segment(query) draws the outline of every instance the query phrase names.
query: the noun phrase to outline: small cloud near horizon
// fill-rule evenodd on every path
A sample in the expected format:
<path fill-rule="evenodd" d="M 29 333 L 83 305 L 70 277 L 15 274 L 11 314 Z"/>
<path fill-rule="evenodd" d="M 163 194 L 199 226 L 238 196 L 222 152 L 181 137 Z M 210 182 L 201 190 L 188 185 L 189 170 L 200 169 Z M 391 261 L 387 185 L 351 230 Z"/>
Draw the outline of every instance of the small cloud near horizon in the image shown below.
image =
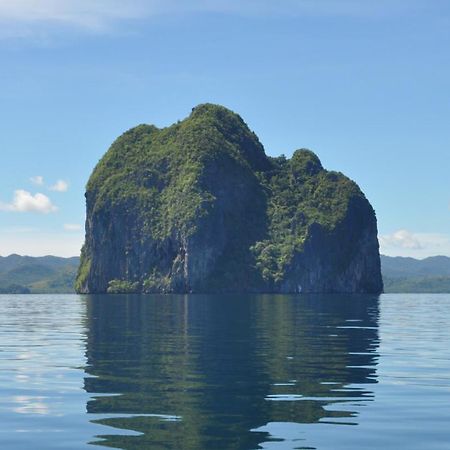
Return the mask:
<path fill-rule="evenodd" d="M 9 203 L 0 202 L 0 210 L 10 212 L 35 212 L 45 214 L 56 212 L 58 208 L 55 206 L 47 196 L 41 193 L 32 194 L 26 190 L 19 189 L 14 192 L 13 200 Z"/>
<path fill-rule="evenodd" d="M 404 229 L 400 229 L 389 235 L 380 235 L 380 245 L 387 247 L 391 246 L 406 249 L 421 249 L 422 247 L 417 237 L 412 233 Z"/>
<path fill-rule="evenodd" d="M 439 233 L 417 233 L 404 229 L 400 229 L 390 234 L 379 235 L 380 253 L 389 256 L 407 256 L 415 258 L 423 258 L 438 255 L 450 256 L 450 235 Z"/>
<path fill-rule="evenodd" d="M 63 228 L 64 228 L 65 231 L 80 231 L 82 227 L 80 224 L 64 224 Z"/>
<path fill-rule="evenodd" d="M 58 180 L 55 184 L 49 187 L 49 190 L 59 192 L 65 192 L 67 191 L 69 186 L 68 182 L 67 182 L 63 180 Z"/>

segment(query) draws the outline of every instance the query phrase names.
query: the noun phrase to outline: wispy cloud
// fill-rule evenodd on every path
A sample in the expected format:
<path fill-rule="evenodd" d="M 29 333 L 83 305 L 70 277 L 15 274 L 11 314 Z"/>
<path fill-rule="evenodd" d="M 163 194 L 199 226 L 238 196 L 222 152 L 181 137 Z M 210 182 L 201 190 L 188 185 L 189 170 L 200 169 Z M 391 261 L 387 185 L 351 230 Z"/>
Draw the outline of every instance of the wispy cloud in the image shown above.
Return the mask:
<path fill-rule="evenodd" d="M 39 176 L 34 176 L 30 178 L 31 183 L 35 184 L 36 185 L 42 185 L 44 184 L 44 180 L 43 176 L 37 175 Z"/>
<path fill-rule="evenodd" d="M 30 192 L 23 190 L 15 190 L 13 200 L 9 203 L 0 202 L 0 210 L 14 212 L 32 212 L 43 213 L 45 214 L 57 211 L 57 208 L 46 195 L 41 193 L 31 194 Z"/>
<path fill-rule="evenodd" d="M 38 229 L 34 227 L 20 226 L 14 226 L 10 227 L 0 228 L 0 234 L 9 233 L 13 234 L 28 233 L 32 233 L 38 231 Z"/>
<path fill-rule="evenodd" d="M 49 187 L 50 190 L 53 191 L 62 192 L 66 192 L 68 189 L 68 182 L 67 182 L 63 180 L 58 180 L 55 184 Z"/>
<path fill-rule="evenodd" d="M 81 26 L 88 28 L 101 28 L 107 21 L 116 19 L 137 18 L 147 9 L 160 2 L 138 0 L 130 0 L 125 2 L 121 0 L 40 0 L 0 0 L 0 20 L 12 22 L 33 23 L 46 22 L 50 22 Z"/>
<path fill-rule="evenodd" d="M 213 1 L 203 0 L 76 0 L 0 0 L 0 23 L 2 27 L 0 35 L 23 36 L 33 35 L 37 27 L 44 25 L 68 26 L 95 32 L 109 31 L 118 21 L 146 18 L 157 15 L 213 12 L 256 16 L 277 15 L 293 16 L 298 15 L 340 15 L 371 16 L 411 10 L 411 7 L 423 4 L 420 0 L 303 0 L 285 0 L 281 3 L 270 0 L 217 0 Z"/>
<path fill-rule="evenodd" d="M 80 231 L 82 227 L 80 224 L 64 224 L 63 228 L 67 231 Z"/>
<path fill-rule="evenodd" d="M 48 189 L 52 191 L 62 192 L 66 192 L 68 190 L 69 184 L 66 180 L 58 179 L 55 184 L 48 186 Z M 30 177 L 30 182 L 35 185 L 39 186 L 43 186 L 45 185 L 44 178 L 43 176 L 38 175 L 36 176 Z"/>
<path fill-rule="evenodd" d="M 417 233 L 409 231 L 405 229 L 401 229 L 392 233 L 379 236 L 380 248 L 381 253 L 391 256 L 409 256 L 418 258 L 436 255 L 445 255 L 450 256 L 450 235 L 439 233 Z"/>

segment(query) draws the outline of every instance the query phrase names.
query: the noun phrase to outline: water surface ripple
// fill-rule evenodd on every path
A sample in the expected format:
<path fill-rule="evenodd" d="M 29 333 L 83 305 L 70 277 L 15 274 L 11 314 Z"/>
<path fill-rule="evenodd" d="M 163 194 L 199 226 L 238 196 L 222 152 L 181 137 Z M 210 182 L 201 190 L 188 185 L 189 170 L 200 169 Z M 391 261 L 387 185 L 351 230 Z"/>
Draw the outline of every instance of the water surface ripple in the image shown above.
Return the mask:
<path fill-rule="evenodd" d="M 93 445 L 135 450 L 152 449 L 316 449 L 320 450 L 383 449 L 433 450 L 450 448 L 450 295 L 395 294 L 379 296 L 304 295 L 152 296 L 0 295 L 0 447 L 7 449 L 83 449 Z"/>

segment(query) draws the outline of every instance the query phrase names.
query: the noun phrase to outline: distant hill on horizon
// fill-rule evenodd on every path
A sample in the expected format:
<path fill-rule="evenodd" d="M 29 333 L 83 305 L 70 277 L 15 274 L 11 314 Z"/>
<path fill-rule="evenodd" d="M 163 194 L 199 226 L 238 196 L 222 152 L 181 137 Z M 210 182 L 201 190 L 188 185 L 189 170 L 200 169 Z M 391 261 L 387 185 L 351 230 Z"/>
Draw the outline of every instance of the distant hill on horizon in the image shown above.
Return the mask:
<path fill-rule="evenodd" d="M 67 258 L 48 255 L 41 257 L 22 256 L 14 254 L 4 257 L 0 256 L 0 293 L 74 293 L 74 282 L 79 262 L 79 257 L 71 257 Z M 435 256 L 422 259 L 417 259 L 409 257 L 393 257 L 381 255 L 382 274 L 386 293 L 450 293 L 450 257 L 444 256 Z"/>
<path fill-rule="evenodd" d="M 381 255 L 381 261 L 382 273 L 384 284 L 384 292 L 389 293 L 450 293 L 450 257 L 440 255 L 419 259 L 408 257 L 392 257 Z"/>
<path fill-rule="evenodd" d="M 74 293 L 74 282 L 79 263 L 79 257 L 64 258 L 49 255 L 41 257 L 22 256 L 15 254 L 4 257 L 0 257 L 0 293 Z"/>

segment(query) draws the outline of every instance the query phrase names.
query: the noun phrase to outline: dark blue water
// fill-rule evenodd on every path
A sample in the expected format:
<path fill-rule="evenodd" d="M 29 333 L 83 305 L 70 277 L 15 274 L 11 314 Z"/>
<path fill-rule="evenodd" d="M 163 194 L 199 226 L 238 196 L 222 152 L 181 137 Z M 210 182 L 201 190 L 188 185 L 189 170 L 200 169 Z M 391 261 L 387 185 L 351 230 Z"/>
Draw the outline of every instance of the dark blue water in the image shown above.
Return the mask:
<path fill-rule="evenodd" d="M 0 449 L 72 449 L 93 448 L 91 444 L 124 449 L 331 449 L 390 449 L 429 450 L 450 448 L 450 295 L 409 295 L 371 296 L 142 296 L 0 295 Z"/>

